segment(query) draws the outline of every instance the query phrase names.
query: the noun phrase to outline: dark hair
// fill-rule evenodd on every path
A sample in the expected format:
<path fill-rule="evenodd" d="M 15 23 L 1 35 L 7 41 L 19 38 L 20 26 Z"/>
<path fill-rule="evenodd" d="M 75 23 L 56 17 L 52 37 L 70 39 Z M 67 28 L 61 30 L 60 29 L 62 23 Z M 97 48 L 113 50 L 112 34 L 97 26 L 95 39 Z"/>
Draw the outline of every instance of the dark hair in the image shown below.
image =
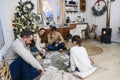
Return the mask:
<path fill-rule="evenodd" d="M 72 42 L 76 41 L 75 42 L 80 46 L 81 46 L 81 43 L 82 41 L 79 35 L 75 35 L 74 37 L 73 35 Z"/>
<path fill-rule="evenodd" d="M 36 41 L 32 40 L 30 45 L 30 49 L 31 51 L 34 47 L 35 49 L 35 42 Z"/>
<path fill-rule="evenodd" d="M 72 35 L 70 34 L 68 34 L 66 38 L 66 42 L 67 41 L 70 39 L 72 39 Z"/>
<path fill-rule="evenodd" d="M 52 32 L 55 31 L 56 31 L 56 27 L 51 25 L 50 28 Z"/>
<path fill-rule="evenodd" d="M 22 39 L 24 36 L 29 37 L 34 34 L 33 33 L 33 32 L 28 30 L 24 30 L 21 34 Z"/>
<path fill-rule="evenodd" d="M 40 28 L 39 31 L 44 30 L 46 29 L 44 28 Z"/>
<path fill-rule="evenodd" d="M 45 28 L 40 28 L 38 32 L 39 36 L 40 38 L 41 36 L 39 33 L 41 30 L 47 31 L 45 29 Z M 45 33 L 42 35 L 43 36 Z"/>

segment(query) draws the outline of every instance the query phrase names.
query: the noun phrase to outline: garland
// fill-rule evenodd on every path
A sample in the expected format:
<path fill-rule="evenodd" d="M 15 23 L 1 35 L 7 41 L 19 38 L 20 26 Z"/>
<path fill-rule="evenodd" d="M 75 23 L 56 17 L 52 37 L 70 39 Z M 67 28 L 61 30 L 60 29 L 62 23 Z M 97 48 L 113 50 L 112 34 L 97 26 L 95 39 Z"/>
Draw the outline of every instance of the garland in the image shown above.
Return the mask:
<path fill-rule="evenodd" d="M 100 16 L 104 14 L 107 9 L 106 2 L 103 0 L 98 0 L 98 2 L 97 0 L 92 8 L 92 11 L 94 16 Z M 99 4 L 100 1 L 104 2 L 104 5 L 101 10 L 97 10 L 95 7 L 96 4 L 100 5 Z"/>
<path fill-rule="evenodd" d="M 31 1 L 27 1 L 23 3 L 23 8 L 24 12 L 30 12 L 34 9 L 34 5 Z"/>

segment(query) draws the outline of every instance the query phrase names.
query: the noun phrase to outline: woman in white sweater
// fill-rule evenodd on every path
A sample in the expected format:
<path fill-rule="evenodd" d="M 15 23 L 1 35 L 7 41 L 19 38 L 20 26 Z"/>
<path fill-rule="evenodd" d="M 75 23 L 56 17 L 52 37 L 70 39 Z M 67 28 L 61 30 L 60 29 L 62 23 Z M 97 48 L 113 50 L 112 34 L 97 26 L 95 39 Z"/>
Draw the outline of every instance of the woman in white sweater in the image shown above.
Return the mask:
<path fill-rule="evenodd" d="M 91 62 L 88 56 L 86 49 L 82 46 L 81 45 L 81 39 L 78 35 L 74 35 L 76 36 L 73 36 L 72 41 L 74 46 L 70 49 L 70 65 L 71 63 L 70 67 L 70 71 L 74 74 L 82 78 L 84 78 L 88 76 L 93 73 L 96 69 L 96 68 L 91 65 Z"/>
<path fill-rule="evenodd" d="M 34 35 L 34 45 L 32 49 L 30 50 L 33 52 L 37 52 L 37 51 L 41 54 L 45 54 L 46 50 L 45 49 L 45 43 L 41 43 L 41 35 L 42 37 L 45 33 L 45 29 L 44 28 L 40 28 L 37 34 L 36 32 Z"/>

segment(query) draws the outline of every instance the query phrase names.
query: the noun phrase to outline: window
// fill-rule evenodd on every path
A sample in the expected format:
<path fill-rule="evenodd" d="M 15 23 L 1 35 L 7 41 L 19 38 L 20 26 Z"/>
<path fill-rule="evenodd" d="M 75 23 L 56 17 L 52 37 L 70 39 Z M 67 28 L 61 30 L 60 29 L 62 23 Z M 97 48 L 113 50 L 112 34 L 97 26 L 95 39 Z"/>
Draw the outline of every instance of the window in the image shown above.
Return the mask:
<path fill-rule="evenodd" d="M 61 0 L 43 0 L 42 2 L 43 6 L 43 10 L 47 21 L 49 22 L 54 21 L 52 22 L 57 22 L 57 21 L 60 16 L 60 10 L 59 1 Z"/>

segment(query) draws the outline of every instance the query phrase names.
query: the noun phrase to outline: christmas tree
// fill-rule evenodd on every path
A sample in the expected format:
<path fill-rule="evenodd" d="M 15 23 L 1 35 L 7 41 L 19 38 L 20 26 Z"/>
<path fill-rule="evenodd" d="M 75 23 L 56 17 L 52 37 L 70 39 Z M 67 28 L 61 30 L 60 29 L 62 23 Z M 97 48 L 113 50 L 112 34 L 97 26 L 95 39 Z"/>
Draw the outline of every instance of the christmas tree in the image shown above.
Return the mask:
<path fill-rule="evenodd" d="M 15 37 L 15 38 L 19 37 L 21 32 L 26 29 L 29 30 L 33 31 L 34 33 L 36 30 L 36 26 L 34 26 L 34 19 L 35 15 L 32 11 L 34 8 L 34 4 L 30 1 L 23 2 L 20 0 L 18 3 L 18 5 L 15 10 L 17 11 L 14 13 L 13 28 L 14 33 Z"/>

